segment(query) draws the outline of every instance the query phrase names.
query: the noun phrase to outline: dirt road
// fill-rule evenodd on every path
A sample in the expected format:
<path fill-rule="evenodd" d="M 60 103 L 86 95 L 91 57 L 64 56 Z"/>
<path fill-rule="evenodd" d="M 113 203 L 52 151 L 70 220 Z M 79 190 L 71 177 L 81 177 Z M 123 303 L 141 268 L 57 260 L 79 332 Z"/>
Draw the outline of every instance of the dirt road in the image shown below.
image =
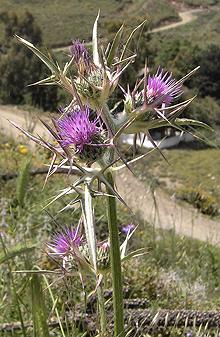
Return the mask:
<path fill-rule="evenodd" d="M 171 29 L 184 25 L 193 21 L 197 19 L 198 15 L 198 13 L 204 12 L 204 9 L 193 9 L 188 11 L 180 12 L 178 13 L 181 19 L 181 21 L 165 25 L 154 29 L 149 32 L 154 33 L 155 33 Z"/>
<path fill-rule="evenodd" d="M 176 22 L 169 24 L 153 29 L 148 32 L 150 33 L 155 33 L 163 31 L 181 26 L 191 22 L 197 19 L 198 15 L 198 13 L 204 12 L 204 9 L 191 9 L 193 10 L 181 11 L 183 12 L 178 12 L 178 14 L 181 19 L 181 21 Z M 53 49 L 53 51 L 58 52 L 68 52 L 69 50 L 69 46 L 65 46 L 61 47 L 58 47 Z M 86 44 L 89 46 L 91 46 L 92 43 L 90 42 Z"/>
<path fill-rule="evenodd" d="M 160 188 L 156 188 L 153 199 L 151 192 L 148 187 L 135 177 L 127 169 L 121 172 L 116 176 L 117 182 L 118 190 L 134 213 L 138 215 L 140 218 L 145 220 L 152 224 L 154 223 L 156 228 L 171 229 L 175 229 L 176 233 L 211 243 L 216 245 L 220 245 L 220 221 L 216 221 L 200 213 L 195 209 L 186 204 L 184 206 L 178 202 Z"/>
<path fill-rule="evenodd" d="M 34 133 L 46 137 L 48 137 L 48 133 L 47 131 L 39 121 L 38 116 L 38 115 L 22 110 L 15 106 L 5 105 L 0 105 L 0 129 L 3 133 L 8 135 L 16 140 L 20 140 L 25 139 L 26 142 L 26 139 L 21 132 L 10 124 L 9 121 L 10 120 L 21 126 L 26 130 L 27 130 L 31 131 L 34 127 Z"/>
<path fill-rule="evenodd" d="M 151 223 L 155 223 L 156 227 L 167 229 L 174 228 L 178 234 L 182 234 L 191 237 L 195 238 L 215 244 L 220 245 L 220 222 L 211 219 L 199 213 L 194 209 L 187 205 L 183 206 L 179 204 L 161 189 L 157 188 L 155 192 L 155 198 L 158 208 L 156 208 L 150 191 L 147 186 L 143 184 L 140 180 L 135 177 L 126 169 L 123 170 L 116 175 L 117 183 L 118 192 L 123 196 L 130 208 L 144 220 Z M 0 106 L 0 127 L 9 135 L 11 135 L 17 139 L 20 137 L 19 131 L 9 124 L 8 119 L 12 120 L 22 126 L 26 127 L 30 123 L 27 123 L 28 113 L 20 110 L 11 106 Z M 44 137 L 47 133 L 41 123 L 38 120 L 34 133 Z"/>

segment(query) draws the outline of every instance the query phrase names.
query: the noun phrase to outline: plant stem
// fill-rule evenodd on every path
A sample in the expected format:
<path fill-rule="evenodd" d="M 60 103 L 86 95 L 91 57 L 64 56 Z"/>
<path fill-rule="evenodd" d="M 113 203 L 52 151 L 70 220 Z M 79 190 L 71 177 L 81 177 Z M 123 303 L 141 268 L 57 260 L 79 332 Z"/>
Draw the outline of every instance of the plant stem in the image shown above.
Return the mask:
<path fill-rule="evenodd" d="M 107 321 L 105 307 L 105 300 L 103 294 L 102 284 L 100 282 L 100 284 L 97 289 L 98 303 L 99 309 L 100 323 L 101 333 L 101 337 L 105 337 L 107 332 Z"/>
<path fill-rule="evenodd" d="M 84 224 L 86 237 L 89 248 L 90 258 L 94 268 L 96 279 L 98 285 L 97 290 L 98 303 L 99 309 L 99 313 L 101 332 L 100 336 L 102 337 L 106 336 L 107 326 L 107 321 L 105 309 L 105 304 L 102 289 L 102 285 L 99 281 L 99 276 L 97 268 L 97 246 L 96 241 L 95 224 L 93 210 L 93 206 L 92 201 L 93 201 L 90 189 L 90 177 L 85 181 L 84 188 L 84 199 L 82 203 L 83 212 L 84 218 Z"/>
<path fill-rule="evenodd" d="M 109 196 L 107 197 L 108 203 L 108 221 L 110 240 L 111 265 L 112 280 L 113 292 L 113 298 L 114 320 L 114 337 L 125 337 L 124 328 L 124 311 L 123 298 L 122 279 L 121 264 L 120 249 L 119 236 L 117 224 L 117 220 L 116 201 L 115 197 Z M 110 185 L 114 188 L 114 181 L 111 171 L 107 171 L 106 177 Z M 107 186 L 107 193 L 112 196 L 112 191 Z"/>

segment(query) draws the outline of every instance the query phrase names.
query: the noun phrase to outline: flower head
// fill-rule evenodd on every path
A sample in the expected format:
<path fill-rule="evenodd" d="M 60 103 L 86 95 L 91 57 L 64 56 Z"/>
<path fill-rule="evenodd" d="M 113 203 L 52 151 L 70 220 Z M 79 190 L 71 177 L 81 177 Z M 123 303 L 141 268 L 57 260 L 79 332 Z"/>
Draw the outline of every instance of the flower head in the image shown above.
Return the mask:
<path fill-rule="evenodd" d="M 76 230 L 72 228 L 66 228 L 63 232 L 59 232 L 53 236 L 52 242 L 47 245 L 50 250 L 51 250 L 53 254 L 60 255 L 67 255 L 72 252 L 81 245 L 82 241 L 82 237 L 79 235 L 78 230 Z"/>
<path fill-rule="evenodd" d="M 122 227 L 122 232 L 126 234 L 128 234 L 132 231 L 134 230 L 135 226 L 135 225 L 131 223 L 132 224 L 129 224 L 125 226 Z"/>
<path fill-rule="evenodd" d="M 59 130 L 59 135 L 62 137 L 61 144 L 63 147 L 67 147 L 71 145 L 74 145 L 78 151 L 82 151 L 86 144 L 91 144 L 93 140 L 94 136 L 98 134 L 100 130 L 97 124 L 97 120 L 93 121 L 89 120 L 90 110 L 86 106 L 84 110 L 80 110 L 80 109 L 73 111 L 63 118 L 57 121 L 57 123 Z"/>
<path fill-rule="evenodd" d="M 94 162 L 96 160 L 102 156 L 106 147 L 104 143 L 103 129 L 98 125 L 99 121 L 97 117 L 91 121 L 90 118 L 92 112 L 87 106 L 82 109 L 78 107 L 70 113 L 56 122 L 58 129 L 59 136 L 61 137 L 60 141 L 61 147 L 67 148 L 73 146 L 76 154 L 78 154 L 80 158 L 90 163 Z"/>
<path fill-rule="evenodd" d="M 93 69 L 93 62 L 92 62 L 87 49 L 86 48 L 84 43 L 79 41 L 80 40 L 74 40 L 76 41 L 72 41 L 72 46 L 70 47 L 70 51 L 71 55 L 74 59 L 74 60 L 79 67 L 79 72 L 90 71 L 92 67 Z"/>
<path fill-rule="evenodd" d="M 166 105 L 170 105 L 173 101 L 175 98 L 179 97 L 182 93 L 182 86 L 179 84 L 177 84 L 176 80 L 172 78 L 172 73 L 164 72 L 164 70 L 159 67 L 155 75 L 151 76 L 151 75 L 148 76 L 147 83 L 147 94 L 146 92 L 148 103 L 152 103 L 156 100 L 158 100 L 158 105 L 161 105 L 163 103 Z"/>

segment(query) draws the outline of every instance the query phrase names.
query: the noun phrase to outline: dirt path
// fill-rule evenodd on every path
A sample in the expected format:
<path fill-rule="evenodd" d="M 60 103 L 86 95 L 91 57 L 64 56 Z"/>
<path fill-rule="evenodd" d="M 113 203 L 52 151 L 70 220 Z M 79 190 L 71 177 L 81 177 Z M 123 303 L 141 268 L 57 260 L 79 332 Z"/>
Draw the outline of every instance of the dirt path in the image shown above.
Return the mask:
<path fill-rule="evenodd" d="M 211 243 L 220 245 L 220 222 L 211 219 L 199 213 L 194 209 L 187 205 L 184 207 L 179 204 L 161 189 L 157 188 L 155 192 L 155 197 L 158 207 L 156 208 L 150 191 L 148 189 L 142 182 L 135 177 L 126 169 L 125 169 L 117 174 L 117 185 L 119 192 L 124 198 L 131 209 L 143 219 L 150 223 L 155 223 L 156 227 L 167 229 L 174 228 L 178 234 L 182 234 L 191 237 L 199 239 Z M 22 126 L 27 127 L 28 113 L 11 106 L 0 106 L 0 128 L 2 128 L 6 134 L 10 135 L 16 138 L 21 137 L 20 132 L 9 124 L 8 118 Z M 34 133 L 43 136 L 48 135 L 43 126 L 40 122 L 37 122 Z"/>
<path fill-rule="evenodd" d="M 34 127 L 34 133 L 46 137 L 48 137 L 48 133 L 47 131 L 39 121 L 37 116 L 32 114 L 31 114 L 27 111 L 22 110 L 15 106 L 12 106 L 0 105 L 0 129 L 3 133 L 8 135 L 16 140 L 20 140 L 24 139 L 24 137 L 21 132 L 10 124 L 9 121 L 10 120 L 16 123 L 20 126 L 22 126 L 25 130 L 29 130 L 30 132 Z"/>
<path fill-rule="evenodd" d="M 132 175 L 133 174 L 127 170 L 119 172 L 116 178 L 117 182 L 118 190 L 134 213 L 138 215 L 141 218 L 153 224 L 158 228 L 169 229 L 175 228 L 176 233 L 209 242 L 213 244 L 220 245 L 220 221 L 213 220 L 194 209 L 186 204 L 185 206 L 178 204 L 178 202 L 169 195 L 159 188 L 156 189 L 154 195 L 156 202 L 156 208 L 155 206 L 155 202 L 150 191 L 146 185 Z"/>
<path fill-rule="evenodd" d="M 184 25 L 193 21 L 197 19 L 199 13 L 206 11 L 203 9 L 192 9 L 190 10 L 178 12 L 178 14 L 181 19 L 181 21 L 176 22 L 159 27 L 151 30 L 149 33 L 155 33 L 178 27 Z M 58 52 L 68 52 L 69 50 L 69 46 L 64 46 L 62 47 L 58 47 L 53 49 L 53 51 Z M 89 46 L 91 46 L 92 43 L 90 42 L 86 44 Z"/>
<path fill-rule="evenodd" d="M 193 21 L 197 19 L 198 15 L 198 13 L 204 12 L 204 9 L 193 9 L 188 11 L 180 12 L 178 13 L 181 19 L 181 21 L 172 23 L 167 25 L 156 28 L 150 31 L 151 33 L 155 33 L 171 29 L 184 25 Z"/>

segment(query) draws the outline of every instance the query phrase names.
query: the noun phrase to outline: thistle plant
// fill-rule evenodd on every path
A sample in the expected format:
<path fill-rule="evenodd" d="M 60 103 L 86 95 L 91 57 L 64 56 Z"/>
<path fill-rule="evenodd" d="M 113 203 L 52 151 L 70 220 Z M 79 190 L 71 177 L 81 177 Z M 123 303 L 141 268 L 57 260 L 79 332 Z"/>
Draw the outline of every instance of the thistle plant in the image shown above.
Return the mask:
<path fill-rule="evenodd" d="M 148 153 L 134 157 L 131 161 L 126 161 L 121 154 L 120 135 L 125 134 L 138 134 L 143 133 L 150 138 L 149 130 L 160 127 L 173 127 L 181 130 L 186 125 L 208 127 L 204 124 L 195 120 L 180 118 L 180 114 L 191 102 L 194 98 L 175 104 L 175 100 L 180 97 L 183 91 L 183 84 L 198 68 L 194 69 L 180 80 L 175 80 L 172 75 L 159 67 L 156 74 L 150 74 L 146 65 L 143 77 L 137 80 L 134 89 L 127 85 L 126 89 L 121 87 L 120 80 L 122 74 L 136 58 L 136 54 L 131 54 L 129 46 L 136 32 L 143 27 L 144 23 L 135 28 L 122 45 L 124 26 L 120 28 L 105 50 L 99 43 L 97 35 L 98 16 L 94 24 L 92 38 L 92 54 L 91 56 L 84 43 L 77 40 L 73 42 L 70 48 L 70 59 L 63 68 L 55 61 L 44 54 L 31 43 L 18 36 L 17 39 L 33 52 L 48 68 L 52 72 L 49 77 L 39 81 L 35 85 L 57 85 L 69 94 L 69 105 L 59 109 L 59 118 L 51 120 L 51 125 L 42 120 L 50 135 L 51 141 L 44 140 L 40 137 L 30 133 L 13 122 L 10 122 L 32 140 L 46 149 L 52 152 L 52 160 L 49 166 L 46 182 L 60 167 L 68 174 L 72 172 L 76 173 L 77 178 L 52 199 L 51 203 L 66 195 L 73 195 L 72 199 L 62 211 L 78 203 L 82 211 L 80 223 L 76 228 L 63 226 L 47 245 L 48 254 L 62 261 L 62 267 L 71 274 L 73 268 L 77 269 L 80 275 L 86 272 L 94 278 L 96 285 L 94 290 L 97 294 L 98 299 L 100 324 L 99 329 L 100 336 L 109 336 L 113 334 L 108 331 L 108 320 L 103 293 L 103 286 L 106 275 L 111 274 L 113 293 L 114 327 L 114 336 L 125 337 L 123 306 L 123 288 L 121 263 L 144 253 L 143 248 L 127 253 L 128 242 L 136 228 L 132 223 L 124 227 L 123 231 L 126 237 L 124 241 L 120 246 L 117 213 L 117 201 L 128 207 L 117 191 L 115 184 L 115 174 L 120 170 L 127 168 L 131 170 L 131 164 L 143 158 Z M 98 197 L 105 198 L 107 203 L 108 233 L 104 242 L 98 242 L 95 230 L 94 199 Z M 124 94 L 123 107 L 116 113 L 119 101 L 112 111 L 109 106 L 109 99 L 118 86 Z M 75 76 L 70 75 L 74 70 Z"/>

